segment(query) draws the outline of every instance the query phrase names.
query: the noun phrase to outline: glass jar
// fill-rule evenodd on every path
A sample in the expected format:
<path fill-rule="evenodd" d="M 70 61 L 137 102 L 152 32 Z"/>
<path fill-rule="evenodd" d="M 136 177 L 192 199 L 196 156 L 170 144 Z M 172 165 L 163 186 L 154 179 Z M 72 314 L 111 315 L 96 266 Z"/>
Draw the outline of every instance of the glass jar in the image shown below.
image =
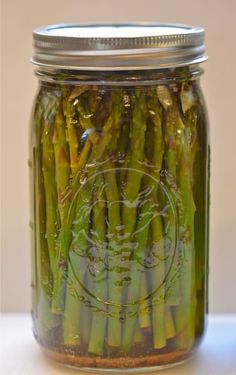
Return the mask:
<path fill-rule="evenodd" d="M 208 173 L 209 153 L 206 110 L 198 79 L 202 72 L 198 64 L 206 59 L 203 42 L 204 30 L 185 26 L 184 25 L 96 25 L 92 26 L 66 25 L 43 28 L 34 31 L 36 74 L 40 82 L 33 110 L 31 144 L 32 189 L 33 275 L 32 279 L 34 335 L 48 356 L 63 364 L 87 369 L 134 370 L 153 370 L 180 363 L 190 356 L 202 338 L 207 307 L 208 243 Z"/>

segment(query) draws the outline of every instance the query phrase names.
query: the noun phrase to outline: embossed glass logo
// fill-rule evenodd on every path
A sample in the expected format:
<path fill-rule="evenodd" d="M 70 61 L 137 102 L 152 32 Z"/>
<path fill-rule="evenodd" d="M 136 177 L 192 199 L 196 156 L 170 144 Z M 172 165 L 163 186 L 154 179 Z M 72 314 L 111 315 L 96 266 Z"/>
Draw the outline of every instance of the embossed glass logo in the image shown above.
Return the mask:
<path fill-rule="evenodd" d="M 73 257 L 71 265 L 75 277 L 83 295 L 87 295 L 93 305 L 110 306 L 114 309 L 131 308 L 154 297 L 161 298 L 162 288 L 167 282 L 176 255 L 177 237 L 177 217 L 173 197 L 173 193 L 164 179 L 158 180 L 151 175 L 140 170 L 133 170 L 125 168 L 111 168 L 92 175 L 84 180 L 73 198 L 76 212 L 76 218 L 73 223 L 71 248 Z M 137 176 L 141 179 L 141 188 L 134 200 L 127 199 L 128 194 L 123 185 L 118 183 L 121 176 L 128 173 L 135 183 Z M 117 184 L 110 184 L 115 177 Z M 113 187 L 117 185 L 117 191 L 112 191 Z"/>

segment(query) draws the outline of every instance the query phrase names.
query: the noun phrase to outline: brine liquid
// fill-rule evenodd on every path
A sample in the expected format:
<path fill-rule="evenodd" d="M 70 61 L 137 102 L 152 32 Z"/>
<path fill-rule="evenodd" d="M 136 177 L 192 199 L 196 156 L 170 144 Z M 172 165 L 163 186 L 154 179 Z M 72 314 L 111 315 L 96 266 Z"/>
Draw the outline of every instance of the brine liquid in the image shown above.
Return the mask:
<path fill-rule="evenodd" d="M 208 210 L 208 150 L 204 104 L 197 80 L 185 80 L 176 83 L 144 85 L 140 83 L 125 86 L 98 84 L 42 83 L 36 100 L 33 117 L 32 150 L 30 165 L 32 169 L 33 211 L 32 229 L 33 235 L 33 276 L 32 280 L 34 333 L 38 341 L 51 357 L 63 363 L 78 367 L 103 368 L 128 368 L 162 366 L 182 361 L 190 355 L 203 333 L 206 308 L 206 298 Z"/>

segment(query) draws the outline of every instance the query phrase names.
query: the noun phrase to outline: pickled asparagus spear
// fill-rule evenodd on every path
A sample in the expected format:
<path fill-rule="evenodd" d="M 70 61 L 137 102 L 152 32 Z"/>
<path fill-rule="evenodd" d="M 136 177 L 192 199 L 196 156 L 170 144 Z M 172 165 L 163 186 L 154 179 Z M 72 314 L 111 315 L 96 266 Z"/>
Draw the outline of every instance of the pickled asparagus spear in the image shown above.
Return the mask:
<path fill-rule="evenodd" d="M 148 290 L 147 281 L 145 273 L 143 273 L 142 276 L 140 290 L 140 295 L 145 299 L 140 303 L 139 316 L 139 324 L 141 329 L 143 329 L 147 328 L 151 326 L 151 318 L 150 314 L 151 308 L 151 303 L 149 300 L 149 294 Z"/>
<path fill-rule="evenodd" d="M 78 162 L 76 170 L 76 173 L 72 182 L 72 203 L 70 207 L 72 212 L 69 215 L 69 219 L 72 235 L 72 241 L 68 257 L 68 278 L 65 303 L 64 320 L 63 324 L 64 332 L 64 344 L 69 345 L 81 345 L 81 339 L 84 338 L 83 327 L 89 331 L 89 328 L 87 324 L 82 325 L 83 307 L 84 293 L 83 286 L 86 269 L 83 260 L 87 253 L 88 244 L 87 237 L 88 239 L 89 224 L 88 215 L 90 211 L 90 196 L 91 192 L 88 189 L 87 195 L 83 189 L 81 192 L 80 176 L 88 160 L 91 148 L 90 140 L 86 140 L 83 148 L 78 156 Z M 85 313 L 89 315 L 88 307 L 85 308 Z M 85 208 L 87 208 L 87 215 L 84 216 Z M 89 184 L 89 189 L 92 189 L 91 184 Z"/>
<path fill-rule="evenodd" d="M 68 211 L 69 207 L 68 203 L 65 199 L 69 184 L 71 171 L 70 168 L 69 147 L 66 139 L 65 126 L 65 120 L 62 111 L 62 107 L 60 106 L 55 117 L 53 140 L 55 159 L 55 171 L 57 188 L 58 204 L 58 209 L 60 216 L 60 231 L 57 243 L 57 272 L 55 273 L 53 291 L 52 311 L 55 313 L 62 313 L 64 309 L 64 302 L 66 288 L 67 268 L 67 258 L 69 246 L 71 239 L 71 230 L 68 221 Z"/>
<path fill-rule="evenodd" d="M 153 216 L 152 205 L 150 199 L 146 199 L 142 204 L 139 221 L 137 225 L 137 228 L 132 237 L 136 242 L 136 246 L 135 251 L 130 261 L 131 268 L 130 275 L 131 280 L 128 288 L 127 299 L 128 303 L 127 312 L 126 311 L 127 316 L 124 325 L 124 330 L 122 344 L 123 351 L 127 351 L 133 343 L 133 338 L 135 334 L 136 323 L 137 317 L 139 313 L 139 304 L 141 304 L 140 308 L 142 309 L 143 300 L 146 296 L 141 295 L 140 290 L 141 284 L 140 286 L 141 280 L 145 281 L 143 277 L 144 270 L 143 269 L 144 261 L 146 253 L 146 247 L 148 239 L 149 226 Z"/>
<path fill-rule="evenodd" d="M 119 191 L 117 183 L 117 176 L 115 166 L 113 160 L 113 154 L 116 153 L 117 143 L 120 133 L 120 126 L 122 98 L 122 90 L 118 90 L 112 98 L 113 106 L 112 114 L 104 126 L 104 134 L 108 133 L 112 133 L 112 138 L 106 149 L 107 151 L 107 159 L 103 164 L 102 168 L 105 182 L 105 192 L 107 201 L 108 219 L 107 239 L 108 243 L 108 295 L 111 296 L 112 302 L 109 306 L 108 311 L 108 335 L 107 342 L 110 347 L 119 347 L 121 343 L 121 323 L 119 316 L 120 305 L 122 304 L 122 268 L 119 263 L 119 261 L 121 250 L 121 242 L 122 230 L 121 223 L 120 202 Z"/>
<path fill-rule="evenodd" d="M 51 329 L 61 323 L 51 312 L 51 302 L 53 282 L 53 278 L 52 273 L 54 254 L 50 254 L 51 249 L 49 245 L 51 238 L 48 242 L 45 235 L 48 229 L 49 223 L 47 219 L 47 207 L 46 209 L 47 199 L 45 196 L 46 185 L 44 185 L 43 170 L 43 156 L 42 135 L 45 130 L 45 125 L 44 120 L 46 117 L 45 106 L 49 107 L 48 117 L 54 109 L 54 105 L 50 105 L 50 97 L 44 96 L 44 103 L 40 100 L 36 107 L 35 118 L 35 129 L 38 141 L 34 149 L 34 163 L 38 163 L 37 168 L 35 164 L 34 170 L 35 174 L 34 178 L 35 184 L 35 214 L 36 258 L 36 271 L 37 287 L 36 291 L 37 295 L 37 311 L 38 333 L 39 337 L 51 337 Z"/>
<path fill-rule="evenodd" d="M 137 202 L 138 195 L 142 178 L 142 171 L 143 169 L 142 164 L 144 160 L 144 147 L 146 126 L 145 111 L 145 95 L 140 88 L 135 88 L 131 99 L 132 107 L 132 120 L 130 132 L 130 140 L 131 144 L 130 157 L 130 161 L 128 167 L 127 180 L 123 192 L 123 196 L 124 202 L 122 214 L 122 220 L 124 227 L 124 234 L 126 238 L 124 244 L 127 249 L 128 254 L 132 253 L 131 237 L 135 227 L 136 222 Z"/>
<path fill-rule="evenodd" d="M 180 293 L 178 275 L 179 270 L 178 267 L 178 252 L 176 251 L 177 235 L 177 227 L 175 211 L 177 210 L 177 203 L 176 180 L 177 170 L 176 172 L 177 165 L 176 142 L 176 126 L 175 119 L 173 118 L 171 109 L 173 105 L 173 99 L 167 86 L 157 86 L 157 92 L 158 98 L 165 112 L 165 128 L 164 137 L 165 145 L 164 162 L 166 170 L 166 180 L 172 194 L 171 201 L 171 212 L 169 212 L 168 216 L 165 220 L 167 230 L 165 234 L 166 271 L 168 275 L 167 302 L 171 307 L 179 304 L 179 297 Z"/>
<path fill-rule="evenodd" d="M 42 169 L 43 173 L 45 190 L 46 210 L 46 236 L 48 245 L 50 262 L 50 266 L 52 274 L 53 280 L 57 271 L 57 262 L 56 245 L 56 241 L 58 234 L 58 227 L 57 200 L 57 192 L 55 178 L 55 167 L 54 150 L 52 140 L 52 126 L 45 122 L 44 125 L 44 130 L 42 136 Z"/>
<path fill-rule="evenodd" d="M 66 137 L 68 142 L 69 148 L 70 160 L 70 164 L 72 175 L 72 176 L 75 175 L 78 169 L 79 146 L 78 138 L 76 128 L 78 125 L 78 121 L 76 115 L 75 103 L 69 98 L 66 103 L 65 106 L 65 111 L 64 109 L 66 120 Z"/>
<path fill-rule="evenodd" d="M 144 150 L 146 126 L 146 120 L 145 95 L 142 88 L 135 88 L 131 96 L 131 103 L 132 117 L 130 129 L 130 145 L 129 162 L 127 166 L 127 179 L 122 194 L 123 201 L 122 210 L 122 222 L 124 234 L 122 264 L 124 271 L 124 286 L 127 286 L 128 290 L 127 299 L 128 307 L 130 302 L 129 300 L 131 297 L 131 301 L 137 300 L 136 288 L 139 284 L 135 278 L 136 273 L 132 264 L 136 262 L 136 251 L 134 248 L 134 244 L 135 238 L 132 236 L 136 226 L 137 216 L 137 210 L 139 203 L 139 193 L 143 174 Z M 122 344 L 123 351 L 127 351 L 133 339 L 136 317 L 132 310 L 130 313 L 128 308 L 126 314 Z M 147 232 L 143 237 L 142 244 L 137 241 L 139 248 L 138 253 L 138 257 L 144 257 L 145 248 L 147 237 Z M 123 293 L 125 293 L 125 288 L 123 288 Z M 147 220 L 147 216 L 143 215 Z"/>
<path fill-rule="evenodd" d="M 176 113 L 178 121 L 177 153 L 179 163 L 178 168 L 178 175 L 177 179 L 181 193 L 181 204 L 179 209 L 180 233 L 180 241 L 183 251 L 183 261 L 184 263 L 182 276 L 181 283 L 183 299 L 182 303 L 176 313 L 178 324 L 178 329 L 180 333 L 178 340 L 178 344 L 180 348 L 190 347 L 193 345 L 195 337 L 195 324 L 196 302 L 196 277 L 195 270 L 196 264 L 194 224 L 195 214 L 196 208 L 193 195 L 193 165 L 196 153 L 198 147 L 196 133 L 196 122 L 197 118 L 196 105 L 196 99 L 191 95 L 193 91 L 189 91 L 190 98 L 188 102 L 184 101 L 188 106 L 183 108 L 185 116 L 184 123 Z M 181 321 L 184 314 L 188 315 L 187 327 L 185 322 Z M 186 288 L 186 283 L 190 283 L 189 288 Z"/>
<path fill-rule="evenodd" d="M 176 207 L 178 212 L 179 226 L 178 237 L 179 235 L 178 250 L 178 262 L 181 262 L 180 267 L 180 285 L 181 291 L 180 302 L 176 310 L 176 326 L 179 337 L 179 347 L 191 345 L 194 339 L 194 323 L 192 317 L 192 293 L 194 290 L 194 269 L 195 265 L 194 254 L 194 221 L 195 205 L 193 200 L 191 174 L 192 176 L 192 167 L 191 163 L 192 159 L 191 150 L 189 146 L 186 128 L 181 116 L 176 99 L 170 92 L 166 85 L 159 87 L 159 97 L 167 111 L 166 116 L 166 134 L 169 134 L 167 150 L 171 151 L 167 159 L 167 164 L 170 168 L 172 173 L 176 173 L 176 179 L 179 189 L 180 195 L 176 203 Z"/>
<path fill-rule="evenodd" d="M 116 181 L 116 175 L 112 164 L 108 161 L 105 165 L 104 175 L 105 183 L 105 189 L 108 211 L 107 215 L 108 221 L 108 231 L 107 229 L 108 247 L 108 287 L 109 299 L 113 302 L 109 304 L 108 331 L 108 345 L 112 347 L 119 347 L 121 343 L 121 322 L 119 319 L 119 313 L 122 302 L 122 277 L 123 267 L 120 262 L 121 244 L 120 236 L 122 236 L 121 227 L 121 219 L 120 206 L 119 193 Z"/>
<path fill-rule="evenodd" d="M 102 175 L 100 173 L 96 179 L 95 191 L 93 195 L 93 215 L 92 244 L 92 249 L 95 253 L 93 276 L 93 293 L 95 297 L 92 302 L 94 311 L 92 314 L 92 318 L 91 333 L 89 339 L 88 352 L 100 355 L 102 355 L 104 350 L 104 343 L 106 331 L 107 315 L 107 306 L 106 304 L 108 296 L 107 271 L 106 266 L 107 251 L 106 240 L 106 231 L 105 212 L 106 208 L 105 191 L 105 187 Z"/>

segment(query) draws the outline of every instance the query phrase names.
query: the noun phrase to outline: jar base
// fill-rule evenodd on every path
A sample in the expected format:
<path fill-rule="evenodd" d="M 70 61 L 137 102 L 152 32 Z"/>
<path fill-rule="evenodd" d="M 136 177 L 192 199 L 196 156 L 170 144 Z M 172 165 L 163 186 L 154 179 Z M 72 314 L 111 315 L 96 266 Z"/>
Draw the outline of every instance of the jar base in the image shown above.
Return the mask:
<path fill-rule="evenodd" d="M 113 358 L 91 357 L 79 357 L 62 352 L 50 350 L 43 347 L 43 351 L 47 357 L 64 366 L 90 373 L 97 373 L 112 372 L 117 374 L 127 372 L 135 374 L 166 369 L 180 365 L 189 360 L 192 356 L 192 352 L 186 351 L 180 351 L 176 352 L 142 357 L 127 357 Z"/>

